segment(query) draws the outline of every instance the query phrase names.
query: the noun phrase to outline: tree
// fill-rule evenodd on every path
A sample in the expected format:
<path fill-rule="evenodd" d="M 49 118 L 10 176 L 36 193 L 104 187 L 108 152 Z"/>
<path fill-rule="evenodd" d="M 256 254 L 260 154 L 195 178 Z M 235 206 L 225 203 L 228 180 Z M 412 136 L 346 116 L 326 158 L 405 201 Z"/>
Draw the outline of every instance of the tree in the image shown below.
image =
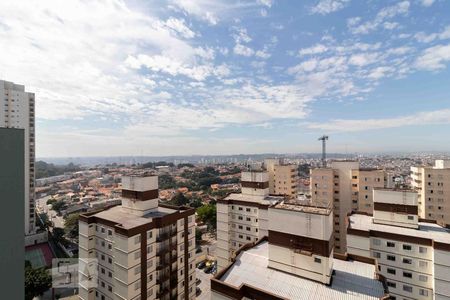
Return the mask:
<path fill-rule="evenodd" d="M 189 205 L 191 207 L 197 208 L 202 206 L 203 204 L 201 200 L 202 199 L 196 198 L 192 200 L 191 201 Z"/>
<path fill-rule="evenodd" d="M 158 184 L 160 189 L 168 189 L 175 188 L 176 186 L 176 182 L 172 176 L 165 174 L 158 176 Z"/>
<path fill-rule="evenodd" d="M 64 223 L 64 230 L 69 237 L 72 238 L 78 238 L 79 226 L 79 215 L 78 213 L 74 213 L 67 216 Z"/>
<path fill-rule="evenodd" d="M 33 269 L 30 264 L 26 264 L 25 271 L 25 299 L 30 300 L 37 296 L 42 296 L 51 286 L 52 282 L 52 278 L 48 271 L 44 268 Z"/>
<path fill-rule="evenodd" d="M 196 243 L 197 244 L 199 244 L 202 240 L 202 234 L 201 229 L 200 231 L 197 227 L 196 229 L 195 233 Z"/>
<path fill-rule="evenodd" d="M 48 205 L 52 205 L 57 202 L 57 200 L 52 198 L 50 199 L 48 199 L 46 203 Z"/>
<path fill-rule="evenodd" d="M 184 193 L 178 192 L 170 201 L 171 204 L 178 206 L 183 206 L 189 203 L 189 199 L 185 197 Z"/>
<path fill-rule="evenodd" d="M 58 227 L 54 227 L 52 233 L 53 237 L 56 242 L 60 242 L 63 243 L 64 241 L 64 236 L 65 232 L 64 229 Z"/>
<path fill-rule="evenodd" d="M 62 209 L 67 205 L 63 202 L 65 201 L 58 201 L 52 204 L 52 209 L 58 213 L 58 214 L 61 213 Z"/>
<path fill-rule="evenodd" d="M 208 226 L 209 230 L 215 230 L 216 228 L 216 205 L 214 204 L 207 204 L 209 205 L 204 205 L 198 208 L 197 211 L 198 218 Z"/>

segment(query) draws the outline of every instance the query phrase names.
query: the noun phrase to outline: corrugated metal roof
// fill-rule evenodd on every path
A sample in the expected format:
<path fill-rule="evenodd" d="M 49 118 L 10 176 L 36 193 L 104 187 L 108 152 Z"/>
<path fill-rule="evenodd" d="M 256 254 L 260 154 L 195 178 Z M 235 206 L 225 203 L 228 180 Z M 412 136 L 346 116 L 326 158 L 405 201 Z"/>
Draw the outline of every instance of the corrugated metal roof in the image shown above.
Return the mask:
<path fill-rule="evenodd" d="M 244 283 L 251 286 L 261 289 L 288 299 L 303 299 L 307 300 L 322 299 L 343 299 L 347 300 L 356 299 L 378 299 L 384 295 L 384 290 L 382 284 L 374 278 L 375 274 L 375 266 L 359 262 L 334 260 L 334 270 L 336 271 L 331 286 L 326 285 L 294 275 L 268 268 L 268 242 L 264 242 L 239 255 L 231 268 L 224 274 L 220 280 L 237 287 Z"/>

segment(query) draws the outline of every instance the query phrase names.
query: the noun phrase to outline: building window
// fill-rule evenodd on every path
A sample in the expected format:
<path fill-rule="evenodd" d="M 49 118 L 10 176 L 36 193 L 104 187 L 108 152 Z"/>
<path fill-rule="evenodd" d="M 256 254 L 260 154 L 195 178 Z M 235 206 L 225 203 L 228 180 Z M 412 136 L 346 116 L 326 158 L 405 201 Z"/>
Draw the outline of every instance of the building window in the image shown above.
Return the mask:
<path fill-rule="evenodd" d="M 419 292 L 420 295 L 423 296 L 428 296 L 428 291 L 424 289 L 420 289 Z"/>
<path fill-rule="evenodd" d="M 425 275 L 419 275 L 419 281 L 426 282 L 427 282 L 427 278 L 429 278 Z"/>
<path fill-rule="evenodd" d="M 140 289 L 141 285 L 141 281 L 139 279 L 135 284 L 134 286 L 135 290 L 136 290 Z"/>
<path fill-rule="evenodd" d="M 112 292 L 112 287 L 108 285 L 108 291 L 111 292 Z"/>
<path fill-rule="evenodd" d="M 315 257 L 314 260 L 315 263 L 321 263 L 321 259 L 317 257 Z"/>
<path fill-rule="evenodd" d="M 412 259 L 407 258 L 403 258 L 403 263 L 406 264 L 412 264 Z"/>
<path fill-rule="evenodd" d="M 240 220 L 243 220 L 243 217 L 242 216 L 238 216 L 239 221 Z"/>
<path fill-rule="evenodd" d="M 112 230 L 108 230 L 108 236 L 112 236 Z"/>
<path fill-rule="evenodd" d="M 411 245 L 404 244 L 403 246 L 403 250 L 406 250 L 411 251 L 412 249 Z"/>
<path fill-rule="evenodd" d="M 424 261 L 419 261 L 419 267 L 424 268 L 426 268 L 428 266 L 428 262 Z"/>
<path fill-rule="evenodd" d="M 141 237 L 142 236 L 139 235 L 135 236 L 134 241 L 135 244 L 137 244 L 141 242 Z"/>
<path fill-rule="evenodd" d="M 112 272 L 109 271 L 108 273 L 108 277 L 112 278 Z"/>
<path fill-rule="evenodd" d="M 373 257 L 376 258 L 381 258 L 381 254 L 378 252 L 373 252 Z"/>
<path fill-rule="evenodd" d="M 238 207 L 238 210 L 241 211 L 244 209 L 242 207 Z"/>
<path fill-rule="evenodd" d="M 395 243 L 391 242 L 387 242 L 386 246 L 387 244 L 387 247 L 395 247 Z"/>
<path fill-rule="evenodd" d="M 138 266 L 134 269 L 134 274 L 136 275 L 140 273 L 141 272 L 141 268 L 142 267 Z"/>
<path fill-rule="evenodd" d="M 242 225 L 238 225 L 239 230 L 240 229 L 243 229 L 243 226 Z"/>
<path fill-rule="evenodd" d="M 394 261 L 396 260 L 396 257 L 392 255 L 387 255 L 387 260 Z"/>
<path fill-rule="evenodd" d="M 425 247 L 421 247 L 420 245 L 419 249 L 419 253 L 425 254 L 426 252 L 427 254 L 427 248 Z"/>
<path fill-rule="evenodd" d="M 247 231 L 251 231 L 251 228 L 247 226 L 246 229 Z"/>
<path fill-rule="evenodd" d="M 151 239 L 152 237 L 152 231 L 148 231 L 147 234 L 148 239 Z"/>
<path fill-rule="evenodd" d="M 373 244 L 376 245 L 380 245 L 381 243 L 382 242 L 378 239 L 373 239 Z"/>
<path fill-rule="evenodd" d="M 149 255 L 152 251 L 153 246 L 152 245 L 148 245 L 150 246 L 147 246 L 147 253 L 149 253 Z"/>
<path fill-rule="evenodd" d="M 249 212 L 252 210 L 250 208 L 246 208 L 246 211 Z"/>
<path fill-rule="evenodd" d="M 403 291 L 405 291 L 411 293 L 412 293 L 412 286 L 407 285 L 403 285 Z"/>
<path fill-rule="evenodd" d="M 412 273 L 408 272 L 403 272 L 403 277 L 408 278 L 412 278 Z"/>
<path fill-rule="evenodd" d="M 246 221 L 251 221 L 251 219 L 252 218 L 248 217 L 247 216 Z"/>
<path fill-rule="evenodd" d="M 387 286 L 392 288 L 396 288 L 396 283 L 388 281 L 387 282 Z"/>
<path fill-rule="evenodd" d="M 396 274 L 396 270 L 391 268 L 387 268 L 387 273 L 394 275 Z"/>
<path fill-rule="evenodd" d="M 108 261 L 111 265 L 112 263 L 112 258 L 110 257 L 108 257 Z"/>

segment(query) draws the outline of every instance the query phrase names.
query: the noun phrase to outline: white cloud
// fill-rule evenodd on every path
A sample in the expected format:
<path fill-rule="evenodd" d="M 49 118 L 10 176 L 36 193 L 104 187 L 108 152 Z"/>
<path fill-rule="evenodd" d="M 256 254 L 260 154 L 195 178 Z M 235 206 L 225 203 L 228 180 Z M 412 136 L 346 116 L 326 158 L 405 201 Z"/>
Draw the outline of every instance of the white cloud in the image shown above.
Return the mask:
<path fill-rule="evenodd" d="M 328 49 L 327 47 L 322 44 L 317 44 L 313 46 L 308 48 L 300 49 L 299 51 L 299 55 L 303 56 L 304 55 L 311 55 L 323 53 L 327 51 Z"/>
<path fill-rule="evenodd" d="M 441 32 L 437 33 L 435 33 L 427 34 L 423 32 L 419 32 L 414 35 L 417 41 L 424 43 L 428 43 L 433 41 L 437 39 L 441 40 L 450 39 L 450 26 L 446 26 Z"/>
<path fill-rule="evenodd" d="M 172 0 L 172 3 L 187 13 L 188 13 L 208 22 L 210 25 L 215 25 L 219 22 L 219 18 L 217 16 L 217 12 L 221 10 L 226 8 L 225 4 L 218 1 L 204 0 Z"/>
<path fill-rule="evenodd" d="M 387 76 L 390 73 L 394 72 L 395 70 L 394 68 L 385 66 L 380 66 L 382 67 L 377 67 L 371 71 L 369 75 L 367 76 L 370 80 L 371 79 L 377 80 Z"/>
<path fill-rule="evenodd" d="M 394 5 L 386 7 L 380 10 L 372 21 L 361 23 L 361 17 L 351 18 L 347 20 L 347 25 L 353 34 L 367 34 L 372 31 L 376 30 L 379 26 L 383 24 L 386 29 L 395 29 L 398 25 L 393 22 L 384 22 L 398 15 L 406 15 L 409 11 L 410 4 L 409 1 L 402 1 Z"/>
<path fill-rule="evenodd" d="M 355 54 L 350 57 L 349 62 L 350 64 L 358 66 L 364 66 L 375 63 L 376 62 L 379 55 L 376 53 L 358 53 L 360 54 Z"/>
<path fill-rule="evenodd" d="M 331 122 L 317 123 L 310 123 L 307 128 L 318 129 L 331 132 L 348 132 L 363 131 L 399 127 L 417 125 L 424 126 L 422 125 L 439 124 L 450 124 L 450 109 L 439 110 L 426 112 L 420 112 L 412 115 L 393 118 L 377 119 L 353 119 L 349 120 L 341 119 L 332 120 Z"/>
<path fill-rule="evenodd" d="M 446 45 L 439 45 L 435 46 L 425 49 L 422 53 L 416 60 L 415 64 L 417 68 L 427 70 L 437 70 L 442 69 L 446 67 L 446 62 L 450 61 L 450 44 Z"/>
<path fill-rule="evenodd" d="M 170 18 L 163 23 L 163 24 L 181 36 L 189 39 L 195 37 L 195 33 L 188 27 L 186 25 L 184 20 L 182 19 Z"/>
<path fill-rule="evenodd" d="M 234 53 L 238 55 L 247 56 L 247 57 L 250 56 L 254 55 L 255 51 L 252 49 L 246 46 L 240 44 L 236 44 L 234 48 L 233 49 Z"/>
<path fill-rule="evenodd" d="M 238 27 L 234 28 L 234 32 L 235 31 L 232 35 L 232 36 L 234 39 L 236 44 L 243 43 L 248 43 L 253 40 L 252 39 L 248 34 L 246 29 L 244 28 L 237 28 Z"/>
<path fill-rule="evenodd" d="M 320 0 L 316 5 L 311 8 L 311 13 L 316 14 L 320 14 L 324 15 L 340 10 L 346 6 L 350 1 L 351 0 Z"/>
<path fill-rule="evenodd" d="M 421 0 L 421 4 L 426 7 L 427 7 L 431 6 L 434 2 L 436 0 Z"/>

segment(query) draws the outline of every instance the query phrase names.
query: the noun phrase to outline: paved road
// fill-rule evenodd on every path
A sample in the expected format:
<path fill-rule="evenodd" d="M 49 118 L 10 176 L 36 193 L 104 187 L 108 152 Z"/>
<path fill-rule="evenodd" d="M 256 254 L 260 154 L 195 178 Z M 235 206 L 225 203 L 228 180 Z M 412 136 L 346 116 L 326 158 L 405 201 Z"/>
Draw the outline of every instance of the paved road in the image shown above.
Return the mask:
<path fill-rule="evenodd" d="M 200 285 L 197 286 L 202 290 L 201 294 L 195 299 L 202 300 L 210 300 L 211 298 L 210 278 L 214 275 L 210 274 L 207 274 L 203 272 L 203 270 L 196 269 L 196 277 L 200 279 L 201 281 Z"/>
<path fill-rule="evenodd" d="M 49 219 L 50 220 L 54 222 L 54 227 L 64 228 L 64 220 L 62 216 L 57 216 L 57 213 L 53 210 L 49 210 L 47 205 L 46 203 L 49 198 L 50 200 L 50 196 L 45 196 L 47 197 L 40 198 L 36 200 L 37 202 L 37 208 L 38 212 L 43 212 L 47 214 Z"/>

